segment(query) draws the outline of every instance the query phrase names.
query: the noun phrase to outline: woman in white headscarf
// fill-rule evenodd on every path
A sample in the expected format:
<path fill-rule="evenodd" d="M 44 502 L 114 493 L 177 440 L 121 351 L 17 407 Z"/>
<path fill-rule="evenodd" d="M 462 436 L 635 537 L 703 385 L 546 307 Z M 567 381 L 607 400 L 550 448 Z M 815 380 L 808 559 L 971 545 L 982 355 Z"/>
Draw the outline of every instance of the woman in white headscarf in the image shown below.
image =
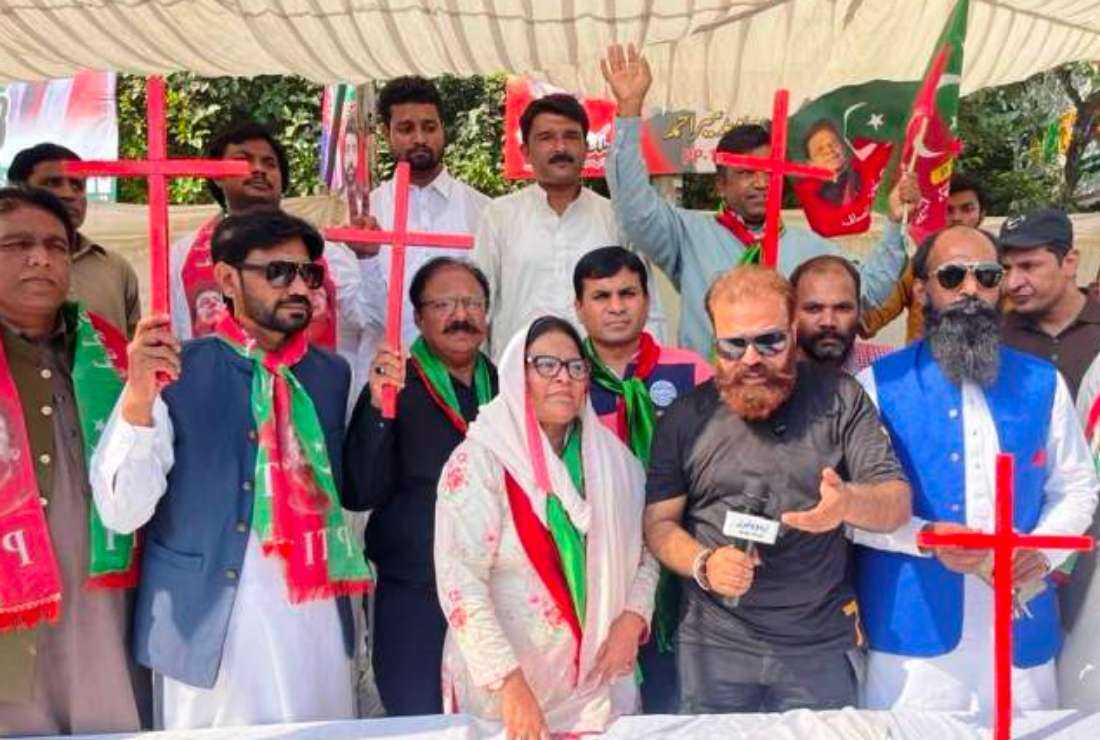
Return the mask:
<path fill-rule="evenodd" d="M 506 347 L 499 368 L 500 394 L 483 408 L 441 474 L 436 509 L 435 564 L 440 601 L 449 624 L 443 660 L 443 696 L 446 710 L 502 721 L 510 738 L 545 738 L 548 732 L 602 732 L 616 717 L 636 709 L 635 663 L 639 644 L 646 639 L 658 574 L 657 563 L 643 545 L 644 472 L 630 451 L 600 423 L 588 400 L 588 367 L 576 331 L 562 319 L 544 316 L 519 332 Z"/>

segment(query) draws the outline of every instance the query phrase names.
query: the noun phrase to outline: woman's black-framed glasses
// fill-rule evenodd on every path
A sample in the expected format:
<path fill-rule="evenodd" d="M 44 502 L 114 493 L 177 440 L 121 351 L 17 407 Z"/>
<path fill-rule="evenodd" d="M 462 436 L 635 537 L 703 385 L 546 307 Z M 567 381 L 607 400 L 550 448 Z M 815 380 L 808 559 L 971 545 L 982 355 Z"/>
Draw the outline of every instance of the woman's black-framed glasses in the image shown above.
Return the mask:
<path fill-rule="evenodd" d="M 770 357 L 778 354 L 786 348 L 789 337 L 786 331 L 773 330 L 752 336 L 738 336 L 715 339 L 715 348 L 718 355 L 724 359 L 736 361 L 742 358 L 751 344 L 761 356 Z"/>
<path fill-rule="evenodd" d="M 935 275 L 939 283 L 944 289 L 951 290 L 958 288 L 964 281 L 968 273 L 973 273 L 978 284 L 985 289 L 990 289 L 998 287 L 1005 276 L 1005 270 L 999 263 L 990 261 L 982 261 L 978 262 L 949 262 L 938 267 L 935 271 Z"/>
<path fill-rule="evenodd" d="M 588 361 L 583 358 L 577 358 L 566 360 L 550 355 L 526 356 L 526 364 L 534 368 L 535 372 L 540 376 L 547 379 L 553 379 L 557 377 L 564 366 L 569 378 L 573 380 L 584 380 L 588 378 L 590 371 Z"/>
<path fill-rule="evenodd" d="M 263 264 L 240 262 L 237 267 L 243 270 L 262 271 L 267 282 L 274 288 L 285 288 L 293 282 L 295 275 L 300 275 L 307 288 L 315 290 L 323 285 L 325 274 L 325 267 L 322 263 L 310 262 L 296 262 L 284 260 L 275 260 Z"/>

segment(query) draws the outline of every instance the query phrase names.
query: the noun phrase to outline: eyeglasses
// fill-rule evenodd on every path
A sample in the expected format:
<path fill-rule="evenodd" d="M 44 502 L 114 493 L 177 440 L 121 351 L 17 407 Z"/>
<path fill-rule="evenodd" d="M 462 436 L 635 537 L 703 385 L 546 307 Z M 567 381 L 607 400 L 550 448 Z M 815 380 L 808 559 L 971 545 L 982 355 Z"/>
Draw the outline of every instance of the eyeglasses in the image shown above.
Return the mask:
<path fill-rule="evenodd" d="M 583 358 L 577 358 L 566 360 L 551 355 L 526 356 L 526 364 L 532 367 L 538 375 L 546 379 L 553 379 L 557 377 L 564 366 L 569 378 L 573 380 L 585 380 L 589 375 L 590 370 L 587 360 Z"/>
<path fill-rule="evenodd" d="M 284 288 L 292 284 L 296 275 L 300 275 L 307 288 L 315 290 L 323 285 L 325 274 L 325 266 L 319 263 L 307 262 L 302 263 L 283 260 L 275 260 L 264 264 L 241 263 L 236 266 L 240 269 L 245 270 L 262 271 L 268 283 L 275 288 Z"/>
<path fill-rule="evenodd" d="M 467 296 L 451 296 L 437 299 L 425 300 L 421 303 L 422 308 L 441 314 L 453 314 L 460 305 L 467 311 L 471 313 L 484 313 L 488 305 L 484 298 Z"/>
<path fill-rule="evenodd" d="M 982 288 L 989 289 L 995 288 L 1002 282 L 1005 272 L 1003 267 L 995 262 L 984 261 L 980 262 L 951 262 L 942 265 L 935 270 L 935 275 L 939 283 L 944 289 L 951 290 L 958 288 L 964 281 L 968 273 L 973 273 L 977 282 Z"/>
<path fill-rule="evenodd" d="M 715 348 L 718 355 L 727 360 L 740 360 L 751 344 L 761 356 L 770 357 L 778 354 L 786 348 L 788 341 L 788 336 L 787 332 L 775 330 L 752 336 L 741 336 L 722 338 L 717 338 L 715 342 Z"/>

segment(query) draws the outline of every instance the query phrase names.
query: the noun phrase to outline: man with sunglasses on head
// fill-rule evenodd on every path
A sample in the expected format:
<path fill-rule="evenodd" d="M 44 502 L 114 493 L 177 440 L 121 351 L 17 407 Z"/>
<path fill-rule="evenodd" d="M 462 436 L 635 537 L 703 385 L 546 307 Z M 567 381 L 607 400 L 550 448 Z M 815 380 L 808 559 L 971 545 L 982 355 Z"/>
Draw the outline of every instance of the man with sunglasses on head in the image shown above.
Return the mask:
<path fill-rule="evenodd" d="M 909 489 L 872 403 L 852 377 L 837 370 L 798 363 L 794 295 L 792 285 L 777 272 L 757 266 L 740 266 L 718 277 L 704 300 L 715 336 L 716 376 L 673 404 L 658 423 L 647 477 L 646 545 L 666 567 L 680 576 L 684 595 L 677 641 L 681 713 L 778 712 L 799 708 L 826 709 L 855 705 L 857 683 L 850 653 L 862 643 L 858 608 L 850 575 L 849 526 L 888 533 L 909 519 Z M 777 538 L 748 554 L 729 526 L 748 514 L 778 525 Z"/>
<path fill-rule="evenodd" d="M 440 674 L 447 625 L 438 600 L 433 559 L 436 491 L 441 471 L 454 449 L 464 440 L 467 425 L 476 418 L 479 407 L 497 395 L 497 369 L 479 349 L 488 333 L 489 288 L 487 278 L 472 262 L 440 255 L 423 264 L 412 279 L 409 294 L 418 335 L 407 354 L 383 342 L 371 367 L 370 380 L 356 403 L 345 445 L 344 507 L 354 511 L 372 511 L 366 534 L 366 554 L 379 570 L 374 609 L 372 664 L 382 704 L 389 716 L 439 714 L 443 712 Z M 399 390 L 396 419 L 385 419 L 380 412 L 382 392 L 387 385 Z"/>
<path fill-rule="evenodd" d="M 1004 276 L 994 236 L 972 227 L 953 226 L 929 236 L 913 256 L 914 290 L 925 311 L 925 338 L 876 362 L 857 377 L 878 407 L 913 488 L 913 518 L 888 535 L 856 531 L 856 580 L 870 649 L 864 704 L 873 709 L 903 708 L 936 711 L 992 711 L 993 599 L 990 551 L 950 547 L 918 548 L 919 532 L 993 531 L 995 504 L 995 455 L 1006 452 L 1015 456 L 1015 527 L 1024 533 L 1079 535 L 1090 525 L 1100 488 L 1066 382 L 1051 363 L 1008 348 L 1002 342 L 997 304 Z M 1054 709 L 1059 705 L 1054 662 L 1061 640 L 1057 603 L 1046 576 L 1068 556 L 1065 551 L 1016 551 L 1012 574 L 1017 593 L 1012 677 L 1016 707 L 1026 710 Z"/>
<path fill-rule="evenodd" d="M 155 671 L 162 728 L 177 729 L 350 718 L 356 716 L 351 665 L 353 614 L 349 596 L 369 590 L 373 578 L 345 520 L 340 500 L 343 429 L 351 371 L 344 359 L 310 344 L 306 334 L 314 308 L 309 294 L 324 282 L 322 236 L 306 222 L 276 210 L 221 219 L 210 239 L 214 278 L 229 307 L 211 335 L 180 344 L 164 314 L 142 320 L 128 350 L 130 376 L 92 461 L 92 486 L 98 511 L 107 526 L 123 534 L 144 526 L 142 577 L 135 608 L 132 645 L 137 660 Z"/>

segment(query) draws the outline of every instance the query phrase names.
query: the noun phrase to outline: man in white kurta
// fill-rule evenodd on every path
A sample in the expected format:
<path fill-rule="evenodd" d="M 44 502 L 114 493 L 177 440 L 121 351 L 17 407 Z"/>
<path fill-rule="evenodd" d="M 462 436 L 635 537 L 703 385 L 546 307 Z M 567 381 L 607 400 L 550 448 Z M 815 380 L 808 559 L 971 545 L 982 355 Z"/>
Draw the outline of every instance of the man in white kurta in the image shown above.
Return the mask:
<path fill-rule="evenodd" d="M 1038 534 L 1076 535 L 1084 532 L 1092 520 L 1100 487 L 1066 383 L 1051 365 L 1002 347 L 997 329 L 999 319 L 994 308 L 1003 271 L 997 263 L 995 246 L 982 232 L 962 226 L 947 228 L 914 255 L 915 285 L 926 301 L 926 339 L 879 361 L 856 376 L 880 410 L 914 486 L 914 516 L 909 524 L 886 536 L 855 530 L 854 541 L 866 548 L 857 562 L 861 580 L 860 596 L 871 645 L 864 694 L 866 708 L 908 708 L 939 711 L 977 711 L 987 717 L 993 710 L 993 592 L 988 580 L 988 552 L 919 549 L 915 538 L 924 529 L 944 531 L 951 527 L 992 532 L 995 524 L 995 457 L 1002 452 L 1015 452 L 1018 473 L 1016 507 L 1018 528 Z M 929 624 L 924 642 L 897 612 L 924 612 L 924 604 L 904 602 L 907 567 L 928 568 L 933 557 L 962 578 L 961 629 L 957 643 L 950 646 L 952 628 L 943 622 Z M 1014 705 L 1026 711 L 1059 707 L 1054 657 L 1059 631 L 1054 600 L 1049 593 L 1030 602 L 1030 609 L 1046 604 L 1038 635 L 1050 650 L 1013 669 Z M 1068 552 L 1027 550 L 1018 555 L 1014 568 L 1025 590 L 1064 561 Z M 1037 481 L 1038 506 L 1034 524 L 1021 526 L 1019 518 L 1029 505 L 1028 480 Z M 875 550 L 908 556 L 878 571 Z M 951 603 L 949 587 L 921 597 Z M 903 603 L 880 607 L 876 593 L 890 594 Z M 961 417 L 962 455 L 950 442 Z M 962 464 L 962 492 L 954 491 L 955 464 Z M 944 464 L 933 464 L 927 450 L 944 449 Z M 898 385 L 899 376 L 914 373 L 913 385 Z M 943 651 L 926 648 L 939 638 L 945 642 Z M 921 518 L 924 509 L 937 509 L 941 516 Z M 1037 449 L 1019 445 L 1035 436 Z M 1019 449 L 1004 449 L 1006 435 Z"/>
<path fill-rule="evenodd" d="M 475 239 L 474 258 L 488 277 L 493 300 L 490 309 L 490 352 L 497 361 L 509 339 L 521 328 L 540 315 L 551 314 L 570 321 L 582 334 L 584 330 L 574 311 L 573 271 L 579 259 L 594 248 L 624 244 L 609 200 L 582 185 L 581 176 L 587 145 L 588 120 L 582 106 L 571 96 L 558 94 L 536 99 L 527 108 L 521 120 L 524 153 L 532 168 L 536 182 L 515 193 L 493 200 L 486 209 Z M 666 320 L 659 304 L 656 286 L 651 276 L 649 294 L 652 298 L 647 329 L 659 342 L 664 341 Z"/>
<path fill-rule="evenodd" d="M 144 526 L 142 579 L 134 611 L 134 658 L 156 672 L 160 727 L 176 729 L 351 718 L 355 713 L 351 658 L 352 610 L 347 595 L 364 586 L 330 580 L 306 584 L 310 591 L 290 593 L 303 582 L 291 562 L 326 569 L 337 546 L 361 559 L 340 512 L 324 514 L 321 532 L 307 528 L 302 538 L 280 518 L 281 501 L 297 512 L 332 512 L 333 501 L 318 506 L 317 487 L 295 481 L 320 481 L 328 474 L 304 457 L 297 409 L 289 435 L 263 418 L 259 405 L 271 392 L 255 384 L 264 352 L 270 361 L 286 351 L 285 372 L 294 376 L 291 394 L 308 393 L 318 456 L 327 451 L 324 466 L 339 472 L 349 373 L 345 360 L 308 344 L 302 332 L 310 322 L 303 274 L 281 288 L 263 269 L 246 270 L 244 266 L 286 261 L 301 264 L 319 259 L 323 242 L 309 224 L 276 211 L 244 217 L 229 217 L 214 234 L 212 248 L 219 285 L 233 298 L 234 315 L 219 322 L 216 335 L 181 344 L 170 334 L 167 316 L 152 316 L 143 321 L 130 348 L 130 378 L 90 464 L 92 487 L 99 514 L 114 530 L 128 533 Z M 274 509 L 271 527 L 256 531 L 257 511 Z M 308 259 L 300 237 L 284 238 L 288 224 L 310 238 Z M 276 462 L 258 467 L 257 460 L 281 460 L 282 478 L 275 477 Z M 233 340 L 226 322 L 241 327 L 242 339 Z M 280 550 L 268 550 L 273 530 L 280 536 Z M 300 493 L 288 501 L 280 495 L 296 484 Z M 171 383 L 161 388 L 155 374 L 166 374 Z M 266 490 L 270 504 L 258 500 Z"/>

